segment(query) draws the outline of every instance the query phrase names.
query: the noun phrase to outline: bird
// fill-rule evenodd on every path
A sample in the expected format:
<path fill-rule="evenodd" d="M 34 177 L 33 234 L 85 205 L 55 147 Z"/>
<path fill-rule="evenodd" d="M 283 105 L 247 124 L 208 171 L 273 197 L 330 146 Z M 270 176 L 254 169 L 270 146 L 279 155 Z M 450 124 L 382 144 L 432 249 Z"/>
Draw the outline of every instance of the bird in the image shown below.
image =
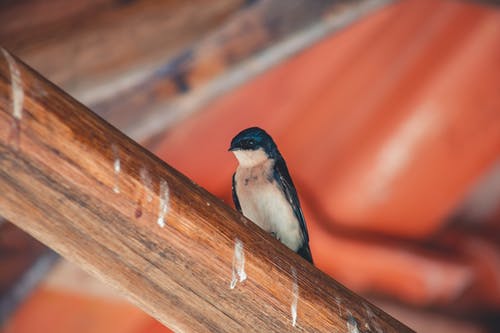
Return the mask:
<path fill-rule="evenodd" d="M 234 204 L 237 210 L 253 222 L 308 261 L 314 263 L 309 246 L 309 238 L 306 224 L 295 187 L 290 176 L 287 166 L 272 137 L 260 127 L 250 127 L 237 134 L 231 141 L 229 150 L 234 154 L 239 164 L 232 178 L 232 195 Z"/>

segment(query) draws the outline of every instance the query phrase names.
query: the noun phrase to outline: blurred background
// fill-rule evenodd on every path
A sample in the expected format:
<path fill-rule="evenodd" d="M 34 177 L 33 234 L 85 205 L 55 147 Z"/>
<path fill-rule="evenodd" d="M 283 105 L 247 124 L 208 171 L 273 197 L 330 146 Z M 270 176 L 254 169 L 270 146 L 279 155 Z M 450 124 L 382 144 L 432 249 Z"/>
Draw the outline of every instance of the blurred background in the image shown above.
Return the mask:
<path fill-rule="evenodd" d="M 231 177 L 237 162 L 227 150 L 231 137 L 248 126 L 260 126 L 271 134 L 279 146 L 297 186 L 309 228 L 312 251 L 316 266 L 419 332 L 500 332 L 500 5 L 494 1 L 427 0 L 285 0 L 212 0 L 208 1 L 102 0 L 73 1 L 59 0 L 0 0 L 0 44 L 86 105 L 189 177 L 231 205 Z M 130 304 L 123 297 L 58 256 L 8 222 L 0 219 L 0 331 L 7 333 L 65 332 L 114 333 L 169 332 L 166 328 Z"/>

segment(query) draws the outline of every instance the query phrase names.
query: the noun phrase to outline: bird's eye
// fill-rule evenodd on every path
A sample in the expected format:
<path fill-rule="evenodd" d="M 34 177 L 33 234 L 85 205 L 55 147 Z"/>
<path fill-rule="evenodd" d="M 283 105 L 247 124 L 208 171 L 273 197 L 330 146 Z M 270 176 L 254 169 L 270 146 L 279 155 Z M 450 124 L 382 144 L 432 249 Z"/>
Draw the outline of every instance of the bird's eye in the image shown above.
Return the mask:
<path fill-rule="evenodd" d="M 255 140 L 251 139 L 249 140 L 248 141 L 248 145 L 250 146 L 254 146 L 256 144 Z"/>

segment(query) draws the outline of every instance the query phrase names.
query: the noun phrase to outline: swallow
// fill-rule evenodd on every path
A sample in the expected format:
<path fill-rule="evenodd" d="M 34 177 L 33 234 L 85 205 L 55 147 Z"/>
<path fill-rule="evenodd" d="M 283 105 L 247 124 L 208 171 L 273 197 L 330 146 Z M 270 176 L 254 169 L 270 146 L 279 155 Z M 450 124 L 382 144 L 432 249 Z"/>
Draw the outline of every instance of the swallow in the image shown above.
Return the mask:
<path fill-rule="evenodd" d="M 286 164 L 275 143 L 269 134 L 257 127 L 252 127 L 242 131 L 233 138 L 230 145 L 229 151 L 233 152 L 239 164 L 232 178 L 232 194 L 235 207 L 246 217 L 294 251 L 313 264 L 312 257 L 309 246 L 309 239 L 306 224 L 295 187 L 289 174 Z"/>

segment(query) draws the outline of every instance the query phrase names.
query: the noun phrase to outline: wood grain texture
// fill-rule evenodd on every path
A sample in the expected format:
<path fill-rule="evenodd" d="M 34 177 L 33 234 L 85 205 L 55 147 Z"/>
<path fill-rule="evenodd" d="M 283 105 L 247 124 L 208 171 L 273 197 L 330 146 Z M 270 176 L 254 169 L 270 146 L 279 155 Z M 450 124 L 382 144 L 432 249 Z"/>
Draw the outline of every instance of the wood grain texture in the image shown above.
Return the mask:
<path fill-rule="evenodd" d="M 74 262 L 128 295 L 134 303 L 175 331 L 210 332 L 342 331 L 357 332 L 412 332 L 407 327 L 345 288 L 289 250 L 225 204 L 125 136 L 1 48 L 0 69 L 0 198 L 0 214 Z M 230 288 L 234 263 L 243 263 L 247 279 Z M 292 326 L 295 289 L 297 297 L 296 327 Z M 240 245 L 244 258 L 234 254 Z M 242 273 L 241 266 L 237 265 L 237 273 Z"/>
<path fill-rule="evenodd" d="M 363 16 L 391 2 L 391 0 L 318 0 L 314 1 L 298 0 L 283 2 L 279 0 L 262 0 L 256 1 L 233 14 L 215 29 L 207 32 L 199 40 L 172 57 L 168 58 L 152 72 L 128 87 L 110 96 L 104 96 L 98 101 L 86 98 L 96 112 L 136 140 L 143 142 L 200 109 L 217 97 L 301 51 L 330 34 L 341 29 Z"/>
<path fill-rule="evenodd" d="M 192 1 L 174 0 L 107 0 L 73 1 L 58 0 L 52 1 L 34 0 L 0 3 L 0 43 L 51 80 L 79 99 L 88 103 L 96 94 L 101 95 L 104 90 L 110 91 L 112 84 L 123 86 L 129 81 L 154 67 L 200 38 L 208 31 L 213 29 L 244 4 L 244 0 L 196 0 Z"/>

